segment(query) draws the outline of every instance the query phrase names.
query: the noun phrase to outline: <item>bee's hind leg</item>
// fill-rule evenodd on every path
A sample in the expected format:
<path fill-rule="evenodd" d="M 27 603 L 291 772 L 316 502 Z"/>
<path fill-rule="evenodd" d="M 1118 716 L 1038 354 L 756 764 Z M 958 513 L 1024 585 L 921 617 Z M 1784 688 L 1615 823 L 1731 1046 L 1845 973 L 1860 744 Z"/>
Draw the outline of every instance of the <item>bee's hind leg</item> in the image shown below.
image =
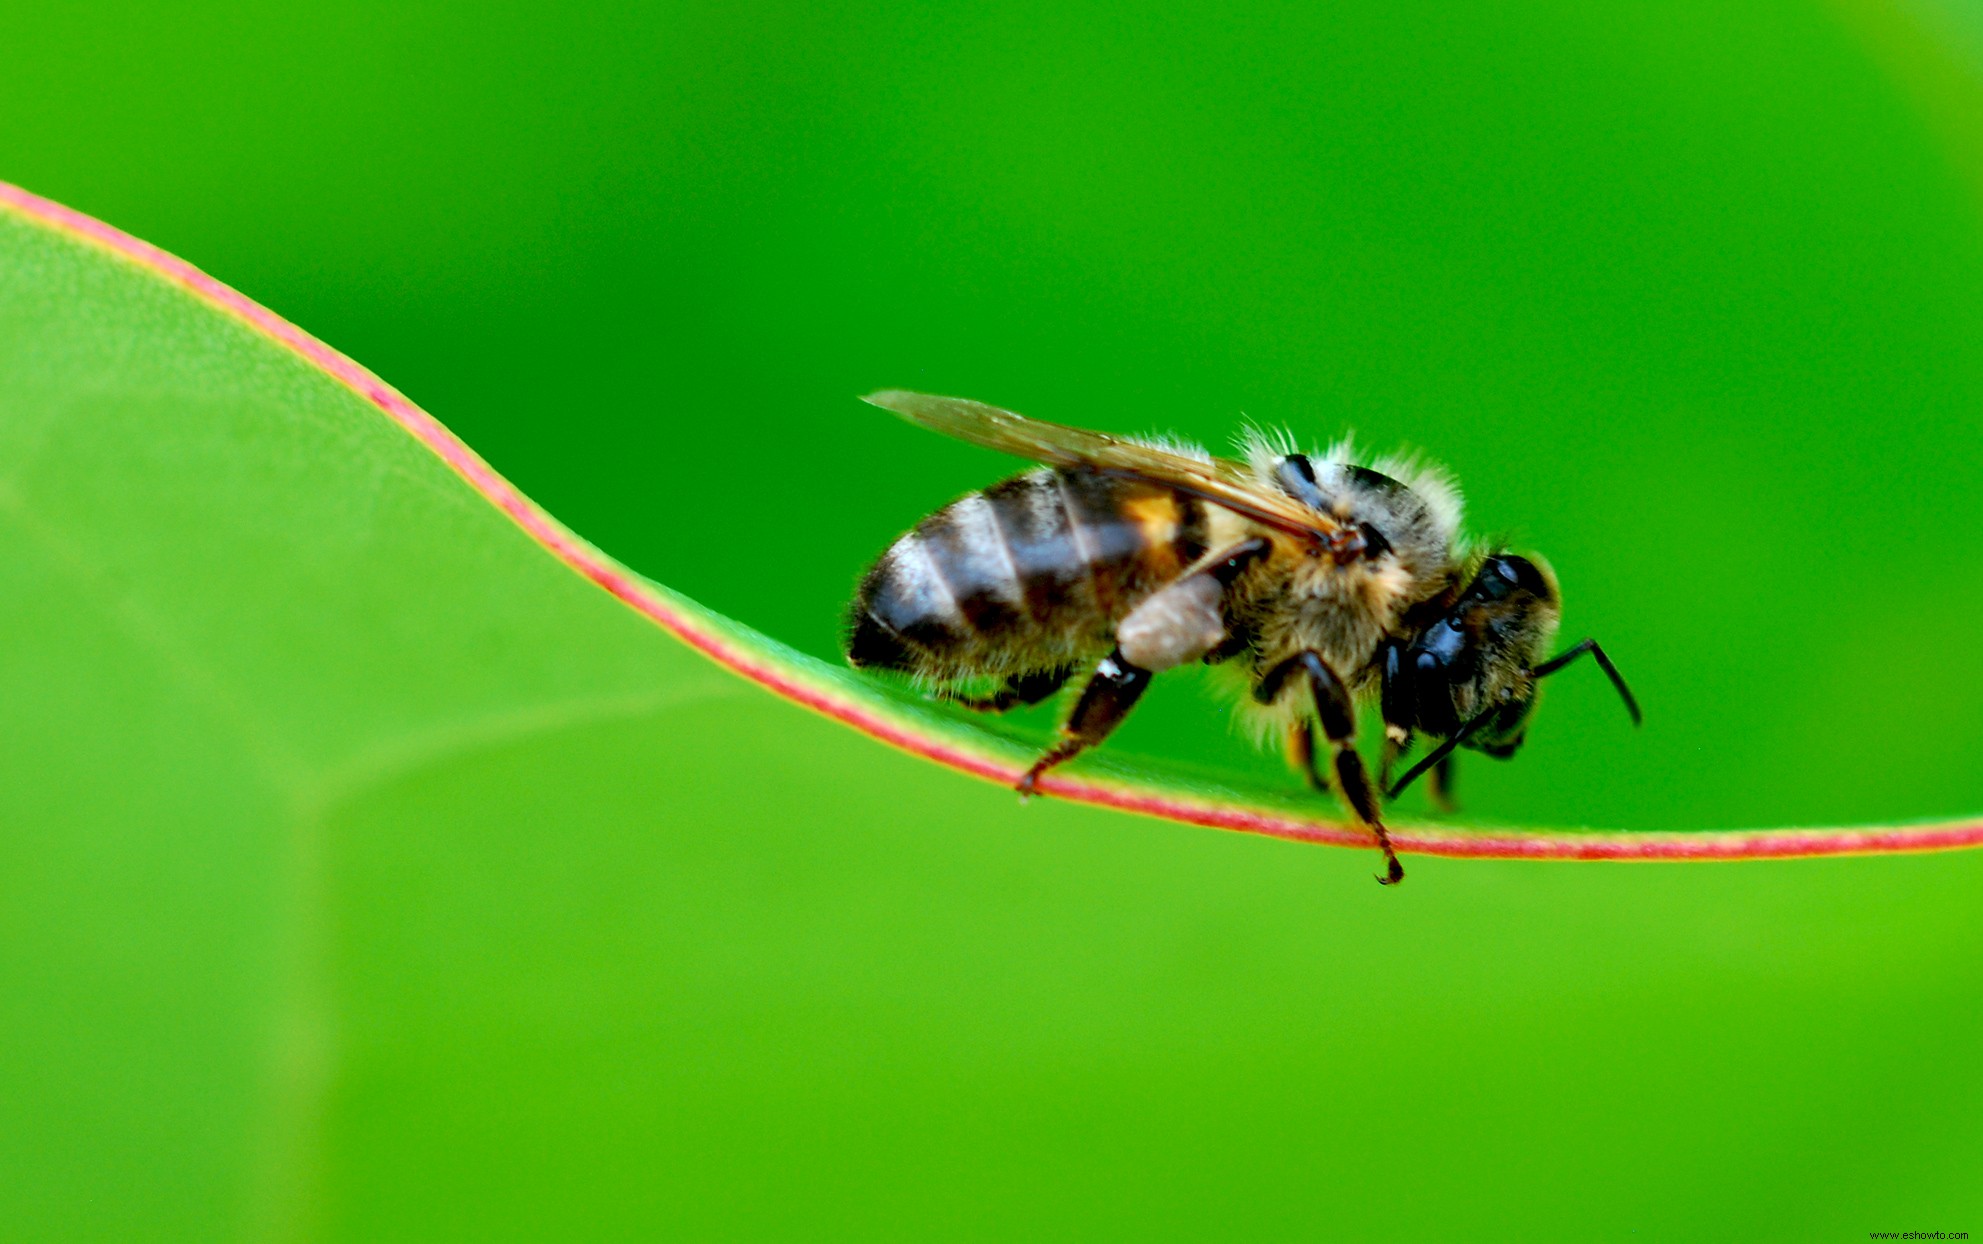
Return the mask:
<path fill-rule="evenodd" d="M 1116 626 L 1116 648 L 1098 664 L 1062 730 L 1063 741 L 1041 756 L 1016 785 L 1021 795 L 1032 795 L 1042 773 L 1099 743 L 1120 724 L 1143 693 L 1155 673 L 1205 657 L 1228 639 L 1222 607 L 1225 593 L 1242 571 L 1269 551 L 1268 541 L 1254 536 L 1205 557 L 1193 571 L 1147 597 Z"/>
<path fill-rule="evenodd" d="M 1034 791 L 1039 777 L 1049 769 L 1100 743 L 1128 714 L 1149 684 L 1153 672 L 1125 661 L 1119 649 L 1100 663 L 1085 686 L 1063 730 L 1063 740 L 1040 757 L 1022 777 L 1015 788 L 1023 795 L 1030 796 Z"/>
<path fill-rule="evenodd" d="M 1348 689 L 1317 651 L 1303 650 L 1266 672 L 1254 690 L 1255 698 L 1268 704 L 1278 697 L 1290 675 L 1298 671 L 1307 674 L 1314 697 L 1318 721 L 1331 747 L 1335 777 L 1344 799 L 1356 817 L 1372 831 L 1386 860 L 1386 873 L 1378 878 L 1380 884 L 1393 885 L 1403 880 L 1404 872 L 1384 826 L 1375 791 L 1355 746 L 1355 711 Z M 1326 790 L 1328 784 L 1319 769 L 1311 729 L 1302 722 L 1300 738 L 1291 739 L 1291 747 L 1313 787 Z"/>

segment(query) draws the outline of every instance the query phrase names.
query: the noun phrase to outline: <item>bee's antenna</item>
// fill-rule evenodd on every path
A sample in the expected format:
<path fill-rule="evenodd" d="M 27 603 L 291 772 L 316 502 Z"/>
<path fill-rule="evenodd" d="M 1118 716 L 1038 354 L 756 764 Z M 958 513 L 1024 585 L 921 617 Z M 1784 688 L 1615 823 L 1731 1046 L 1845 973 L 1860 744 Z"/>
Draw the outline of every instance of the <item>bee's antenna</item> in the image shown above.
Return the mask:
<path fill-rule="evenodd" d="M 1531 672 L 1535 678 L 1545 677 L 1565 667 L 1587 652 L 1594 658 L 1613 684 L 1636 727 L 1642 725 L 1642 715 L 1636 699 L 1619 672 L 1597 641 L 1591 638 L 1585 638 L 1568 650 L 1534 668 Z"/>
<path fill-rule="evenodd" d="M 1417 779 L 1447 757 L 1485 724 L 1501 707 L 1497 705 L 1484 711 L 1468 721 L 1453 735 L 1441 743 L 1417 763 L 1401 778 L 1386 791 L 1386 798 L 1394 800 Z"/>

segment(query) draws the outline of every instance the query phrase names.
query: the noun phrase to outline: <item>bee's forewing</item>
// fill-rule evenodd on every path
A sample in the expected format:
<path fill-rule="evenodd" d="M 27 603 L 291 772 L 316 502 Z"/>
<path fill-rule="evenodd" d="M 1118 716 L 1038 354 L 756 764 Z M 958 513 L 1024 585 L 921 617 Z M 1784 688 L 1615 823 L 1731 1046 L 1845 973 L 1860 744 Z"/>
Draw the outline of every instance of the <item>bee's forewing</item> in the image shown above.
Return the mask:
<path fill-rule="evenodd" d="M 977 401 L 885 389 L 862 399 L 921 426 L 967 442 L 1058 467 L 1089 468 L 1121 473 L 1187 492 L 1278 529 L 1303 536 L 1326 536 L 1339 529 L 1334 520 L 1282 494 L 1259 486 L 1242 465 L 1228 461 L 1198 459 L 1120 437 L 1033 419 Z"/>

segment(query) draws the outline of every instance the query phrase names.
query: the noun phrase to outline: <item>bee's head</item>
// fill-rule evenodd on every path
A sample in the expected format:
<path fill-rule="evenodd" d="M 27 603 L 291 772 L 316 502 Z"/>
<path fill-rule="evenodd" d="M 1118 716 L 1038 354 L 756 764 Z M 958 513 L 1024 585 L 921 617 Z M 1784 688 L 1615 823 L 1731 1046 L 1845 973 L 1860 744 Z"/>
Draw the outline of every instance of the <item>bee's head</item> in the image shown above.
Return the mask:
<path fill-rule="evenodd" d="M 1521 746 L 1542 679 L 1588 652 L 1612 682 L 1635 726 L 1641 719 L 1637 703 L 1616 668 L 1595 641 L 1587 638 L 1557 657 L 1542 659 L 1554 639 L 1560 618 L 1560 600 L 1554 576 L 1542 562 L 1499 553 L 1488 558 L 1446 611 L 1408 641 L 1393 641 L 1381 654 L 1382 706 L 1388 735 L 1394 743 L 1406 743 L 1415 731 L 1444 740 L 1387 791 L 1392 798 L 1460 745 L 1503 759 Z"/>
<path fill-rule="evenodd" d="M 1460 744 L 1500 756 L 1510 755 L 1520 744 L 1538 690 L 1534 668 L 1553 640 L 1561 617 L 1556 581 L 1544 565 L 1522 556 L 1500 554 L 1488 557 L 1448 610 L 1407 643 L 1395 646 L 1385 659 L 1383 704 L 1387 725 L 1407 732 L 1418 731 L 1444 739 L 1465 733 Z"/>

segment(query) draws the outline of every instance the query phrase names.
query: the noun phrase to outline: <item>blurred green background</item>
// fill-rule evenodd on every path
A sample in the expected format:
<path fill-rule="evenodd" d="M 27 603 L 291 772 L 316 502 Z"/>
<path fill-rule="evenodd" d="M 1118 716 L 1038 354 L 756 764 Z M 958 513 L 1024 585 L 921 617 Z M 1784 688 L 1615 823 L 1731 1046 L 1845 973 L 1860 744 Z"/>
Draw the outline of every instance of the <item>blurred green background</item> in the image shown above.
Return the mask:
<path fill-rule="evenodd" d="M 1602 636 L 1648 708 L 1635 735 L 1593 670 L 1556 684 L 1522 758 L 1462 772 L 1470 820 L 1648 829 L 1894 821 L 1983 811 L 1983 666 L 1967 644 L 1983 611 L 1983 17 L 1948 0 L 1819 4 L 1102 6 L 544 6 L 520 15 L 471 5 L 13 6 L 0 15 L 0 174 L 186 257 L 366 364 L 442 419 L 547 509 L 632 566 L 807 651 L 832 656 L 840 607 L 865 563 L 920 514 L 1012 465 L 903 427 L 852 400 L 882 385 L 964 394 L 1066 422 L 1225 441 L 1242 417 L 1429 452 L 1459 474 L 1475 528 L 1545 552 L 1566 585 L 1569 633 Z M 1981 1230 L 1983 856 L 1654 869 L 1419 862 L 1398 895 L 1369 884 L 1373 860 L 1013 800 L 766 701 L 684 721 L 668 713 L 473 752 L 404 777 L 389 806 L 352 806 L 333 839 L 338 1032 L 303 1174 L 313 1208 L 267 1229 L 279 1235 L 1126 1237 L 1846 1238 L 1871 1229 Z M 256 1112 L 109 1092 L 64 1155 L 73 1205 L 267 1225 L 238 1206 L 267 1172 L 89 1188 L 91 1146 L 170 1106 L 194 1146 Z M 1269 771 L 1231 737 L 1206 686 L 1181 674 L 1121 734 L 1123 752 Z"/>

